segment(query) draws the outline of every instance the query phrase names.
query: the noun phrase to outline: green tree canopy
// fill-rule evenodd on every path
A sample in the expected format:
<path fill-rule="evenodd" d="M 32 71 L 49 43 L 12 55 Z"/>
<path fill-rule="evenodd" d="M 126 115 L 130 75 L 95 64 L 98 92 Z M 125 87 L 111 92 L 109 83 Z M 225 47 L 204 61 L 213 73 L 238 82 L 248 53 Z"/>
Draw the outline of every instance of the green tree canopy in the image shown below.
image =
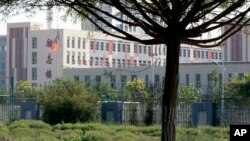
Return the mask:
<path fill-rule="evenodd" d="M 190 84 L 188 85 L 182 86 L 179 88 L 178 95 L 179 103 L 189 103 L 198 102 L 198 99 L 199 101 L 201 97 L 201 93 L 197 92 L 195 88 L 194 84 Z"/>
<path fill-rule="evenodd" d="M 125 94 L 126 92 L 125 96 L 126 94 L 126 99 L 132 101 L 145 100 L 148 96 L 147 89 L 146 89 L 144 81 L 141 79 L 135 79 L 133 80 L 128 82 L 126 85 L 125 92 L 126 90 Z"/>
<path fill-rule="evenodd" d="M 241 105 L 250 105 L 250 79 L 249 74 L 247 74 L 245 73 L 242 77 L 238 74 L 231 78 L 229 83 L 225 86 L 225 96 L 228 100 L 233 102 L 234 104 Z"/>
<path fill-rule="evenodd" d="M 69 122 L 73 123 L 90 121 L 95 119 L 97 110 L 97 101 L 98 103 L 97 97 L 89 95 L 87 93 L 83 85 L 75 81 L 71 80 L 57 79 L 54 83 L 50 85 L 41 91 L 41 97 L 40 99 L 41 103 L 44 107 L 43 121 L 53 124 L 64 122 L 66 123 Z"/>
<path fill-rule="evenodd" d="M 114 89 L 108 84 L 104 83 L 100 83 L 98 84 L 92 84 L 87 87 L 86 88 L 89 93 L 93 94 L 98 96 L 99 100 L 103 101 L 104 100 L 118 100 L 118 92 Z"/>

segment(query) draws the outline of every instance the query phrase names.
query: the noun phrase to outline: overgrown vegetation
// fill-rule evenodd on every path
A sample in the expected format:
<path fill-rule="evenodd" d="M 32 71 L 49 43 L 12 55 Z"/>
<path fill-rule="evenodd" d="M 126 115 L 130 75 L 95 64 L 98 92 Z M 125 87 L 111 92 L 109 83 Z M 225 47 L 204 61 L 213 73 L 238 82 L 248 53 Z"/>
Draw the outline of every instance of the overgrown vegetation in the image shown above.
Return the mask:
<path fill-rule="evenodd" d="M 94 95 L 89 94 L 85 89 L 82 84 L 72 80 L 68 80 L 58 79 L 51 85 L 50 85 L 43 90 L 41 92 L 40 101 L 41 103 L 44 107 L 43 120 L 48 123 L 53 124 L 55 124 L 63 122 L 68 123 L 85 122 L 93 120 L 96 118 L 96 111 L 97 106 L 98 98 Z"/>
<path fill-rule="evenodd" d="M 68 124 L 59 124 L 51 126 L 41 121 L 33 121 L 21 120 L 13 123 L 8 126 L 0 124 L 0 140 L 17 141 L 160 141 L 161 129 L 159 125 L 144 127 L 140 127 L 124 125 L 107 125 L 94 123 L 82 124 L 79 123 L 75 124 L 66 123 Z M 229 139 L 229 128 L 222 128 L 203 126 L 196 128 L 177 127 L 177 141 L 221 141 Z"/>
<path fill-rule="evenodd" d="M 250 104 L 250 79 L 249 74 L 245 74 L 241 75 L 237 74 L 231 78 L 229 83 L 226 85 L 225 90 L 226 98 L 232 103 L 236 105 L 245 105 L 245 106 Z"/>

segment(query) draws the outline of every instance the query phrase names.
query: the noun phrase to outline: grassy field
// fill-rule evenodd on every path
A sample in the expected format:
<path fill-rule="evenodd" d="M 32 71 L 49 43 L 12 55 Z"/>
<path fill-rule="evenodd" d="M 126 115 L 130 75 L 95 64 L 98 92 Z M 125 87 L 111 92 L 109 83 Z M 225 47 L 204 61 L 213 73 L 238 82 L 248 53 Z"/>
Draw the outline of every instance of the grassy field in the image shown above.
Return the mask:
<path fill-rule="evenodd" d="M 159 141 L 161 132 L 160 126 L 156 126 L 138 127 L 126 125 L 108 125 L 96 123 L 80 124 L 60 124 L 53 126 L 48 125 L 41 121 L 29 121 L 21 120 L 13 123 L 8 126 L 0 123 L 0 141 Z M 229 140 L 229 128 L 220 128 L 204 126 L 202 127 L 195 128 L 177 127 L 177 141 L 225 141 Z"/>

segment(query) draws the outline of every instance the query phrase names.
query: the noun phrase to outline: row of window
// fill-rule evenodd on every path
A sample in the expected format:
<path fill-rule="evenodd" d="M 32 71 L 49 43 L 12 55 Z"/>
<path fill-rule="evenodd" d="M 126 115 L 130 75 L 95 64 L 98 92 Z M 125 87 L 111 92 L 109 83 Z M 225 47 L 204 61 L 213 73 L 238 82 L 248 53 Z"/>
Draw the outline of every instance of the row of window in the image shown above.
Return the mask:
<path fill-rule="evenodd" d="M 69 47 L 74 48 L 77 46 L 78 49 L 82 49 L 80 48 L 85 49 L 85 38 L 77 37 L 73 37 L 67 36 L 67 48 L 71 48 Z M 77 43 L 76 41 L 77 39 Z"/>
<path fill-rule="evenodd" d="M 110 83 L 112 88 L 116 88 L 116 84 L 121 84 L 121 86 L 123 89 L 126 84 L 128 80 L 127 81 L 128 76 L 126 75 L 122 75 L 121 74 L 120 79 L 119 83 L 117 80 L 117 76 L 115 75 L 111 75 L 110 78 Z M 85 75 L 87 76 L 84 76 L 84 82 L 87 83 L 93 82 L 96 83 L 102 83 L 102 76 L 100 75 L 96 75 L 92 81 L 91 80 L 89 75 Z M 160 75 L 156 74 L 154 76 L 154 84 L 159 85 L 160 85 Z M 146 73 L 145 78 L 145 84 L 148 85 L 149 83 L 149 77 Z M 133 80 L 137 78 L 138 78 L 138 76 L 134 74 L 129 76 L 131 77 L 131 80 Z M 74 76 L 74 80 L 78 81 L 80 80 L 79 76 Z M 163 78 L 162 78 L 163 80 L 165 79 Z"/>
<path fill-rule="evenodd" d="M 193 50 L 193 57 L 196 58 L 201 58 L 205 59 L 204 58 L 208 59 L 209 58 L 209 54 L 207 50 L 206 51 L 198 50 Z M 190 50 L 188 49 L 180 49 L 180 54 L 179 52 L 180 57 L 188 57 L 192 56 L 190 54 Z M 222 59 L 222 55 L 221 52 L 211 52 L 211 59 Z"/>
<path fill-rule="evenodd" d="M 122 52 L 126 52 L 130 53 L 131 51 L 131 47 L 129 43 L 112 43 L 112 51 Z M 134 53 L 147 54 L 152 55 L 152 46 L 140 45 L 134 45 Z M 97 42 L 99 41 L 95 42 L 95 50 L 105 51 L 109 51 L 109 44 L 108 42 L 104 43 L 105 42 Z M 155 54 L 153 55 L 158 55 L 156 54 L 162 55 L 166 55 L 166 49 L 165 45 L 164 47 L 158 46 L 160 47 L 155 46 Z M 90 44 L 90 49 L 94 50 L 94 41 L 91 41 Z"/>
<path fill-rule="evenodd" d="M 67 51 L 66 62 L 68 64 L 70 64 L 70 60 L 71 60 L 71 64 L 76 64 L 76 63 L 80 65 L 82 64 L 86 64 L 86 53 L 84 52 L 77 52 L 71 51 L 73 52 Z M 76 57 L 77 54 L 77 59 Z"/>
<path fill-rule="evenodd" d="M 201 74 L 195 74 L 195 87 L 198 88 L 196 89 L 201 88 Z M 207 74 L 207 84 L 209 88 L 210 88 L 210 87 L 212 84 L 213 78 L 211 77 L 213 77 L 211 73 L 209 74 Z M 222 86 L 222 74 L 219 74 L 219 76 L 217 76 L 219 80 L 218 82 L 219 86 Z M 189 76 L 191 75 L 187 74 L 186 75 L 186 79 L 185 77 L 186 81 L 186 85 L 190 84 Z M 230 72 L 228 75 L 228 81 L 232 78 L 232 74 Z M 239 77 L 242 78 L 244 74 L 245 73 L 239 73 Z"/>
<path fill-rule="evenodd" d="M 152 62 L 150 61 L 142 60 L 136 61 L 138 60 L 133 60 L 133 62 L 129 61 L 131 60 L 125 59 L 112 59 L 112 66 L 114 67 L 118 66 L 116 67 L 132 66 L 147 66 L 152 65 Z M 111 65 L 109 59 L 107 58 L 97 57 L 93 58 L 95 57 L 90 57 L 90 66 L 94 66 L 92 65 L 99 66 L 109 66 Z M 160 59 L 156 59 L 158 60 L 155 60 L 154 65 L 159 66 L 161 66 L 161 62 Z M 167 61 L 164 61 L 164 66 L 166 62 Z"/>

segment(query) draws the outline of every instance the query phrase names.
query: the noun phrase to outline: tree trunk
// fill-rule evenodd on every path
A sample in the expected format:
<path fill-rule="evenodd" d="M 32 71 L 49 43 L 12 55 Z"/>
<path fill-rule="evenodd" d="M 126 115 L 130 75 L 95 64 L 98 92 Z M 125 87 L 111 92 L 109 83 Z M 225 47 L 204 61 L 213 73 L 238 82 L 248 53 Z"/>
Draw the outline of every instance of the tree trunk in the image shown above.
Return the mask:
<path fill-rule="evenodd" d="M 161 140 L 164 141 L 175 141 L 176 139 L 176 108 L 177 96 L 177 92 L 179 77 L 179 60 L 180 40 L 179 33 L 173 30 L 178 28 L 172 28 L 172 32 L 169 32 L 167 42 L 166 41 L 167 49 L 167 60 L 165 76 L 165 81 L 164 92 L 162 98 L 162 135 Z"/>

